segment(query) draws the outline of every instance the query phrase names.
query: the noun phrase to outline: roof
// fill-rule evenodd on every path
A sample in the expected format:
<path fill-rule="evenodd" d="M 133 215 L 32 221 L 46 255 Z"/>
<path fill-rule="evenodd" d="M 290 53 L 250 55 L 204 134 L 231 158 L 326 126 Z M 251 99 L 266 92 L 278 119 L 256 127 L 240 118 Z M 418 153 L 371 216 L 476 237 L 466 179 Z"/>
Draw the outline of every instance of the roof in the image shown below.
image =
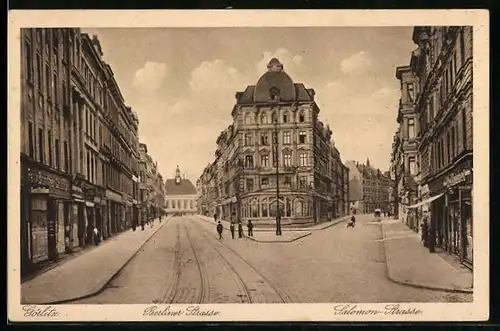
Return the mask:
<path fill-rule="evenodd" d="M 274 90 L 279 93 L 279 101 L 313 101 L 315 93 L 314 89 L 307 89 L 302 83 L 294 83 L 290 77 L 283 69 L 283 65 L 274 57 L 267 66 L 267 71 L 259 79 L 256 85 L 251 85 L 247 86 L 244 92 L 238 92 L 236 96 L 238 104 L 249 104 L 259 102 L 268 102 L 272 100 L 271 92 Z"/>
<path fill-rule="evenodd" d="M 178 195 L 197 195 L 197 191 L 195 187 L 191 182 L 189 179 L 181 179 L 180 183 L 178 184 L 175 183 L 175 179 L 171 178 L 173 179 L 167 179 L 165 183 L 166 187 L 165 191 L 167 196 Z"/>

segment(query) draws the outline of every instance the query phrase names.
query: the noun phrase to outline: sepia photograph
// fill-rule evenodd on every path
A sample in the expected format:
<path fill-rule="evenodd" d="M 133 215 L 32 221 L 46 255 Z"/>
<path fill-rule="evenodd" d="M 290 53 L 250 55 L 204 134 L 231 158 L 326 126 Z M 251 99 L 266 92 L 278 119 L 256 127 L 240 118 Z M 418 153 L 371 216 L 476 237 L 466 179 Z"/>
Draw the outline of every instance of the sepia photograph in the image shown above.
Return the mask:
<path fill-rule="evenodd" d="M 450 25 L 435 11 L 406 12 L 406 25 L 400 14 L 353 11 L 338 24 L 333 24 L 340 13 L 324 13 L 315 21 L 311 13 L 268 11 L 197 13 L 199 20 L 180 16 L 183 12 L 133 13 L 100 14 L 101 20 L 87 12 L 55 12 L 56 20 L 49 13 L 25 16 L 19 11 L 10 19 L 9 62 L 10 71 L 9 122 L 9 160 L 9 296 L 11 316 L 23 321 L 90 320 L 291 320 L 471 320 L 488 316 L 488 112 L 488 13 L 480 11 L 449 11 Z"/>

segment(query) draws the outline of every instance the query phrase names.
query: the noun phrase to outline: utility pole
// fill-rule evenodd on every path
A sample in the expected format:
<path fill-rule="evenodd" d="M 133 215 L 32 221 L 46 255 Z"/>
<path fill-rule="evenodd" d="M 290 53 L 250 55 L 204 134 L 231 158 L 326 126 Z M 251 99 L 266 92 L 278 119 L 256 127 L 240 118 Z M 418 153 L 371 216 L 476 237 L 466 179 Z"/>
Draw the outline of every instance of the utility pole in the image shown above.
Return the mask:
<path fill-rule="evenodd" d="M 274 162 L 275 160 L 276 180 L 276 206 L 277 210 L 276 223 L 276 235 L 280 237 L 282 233 L 281 228 L 281 212 L 279 200 L 280 196 L 279 185 L 279 155 L 278 132 L 278 117 L 277 112 L 275 112 L 273 118 L 275 126 L 273 141 L 275 149 L 275 156 Z"/>

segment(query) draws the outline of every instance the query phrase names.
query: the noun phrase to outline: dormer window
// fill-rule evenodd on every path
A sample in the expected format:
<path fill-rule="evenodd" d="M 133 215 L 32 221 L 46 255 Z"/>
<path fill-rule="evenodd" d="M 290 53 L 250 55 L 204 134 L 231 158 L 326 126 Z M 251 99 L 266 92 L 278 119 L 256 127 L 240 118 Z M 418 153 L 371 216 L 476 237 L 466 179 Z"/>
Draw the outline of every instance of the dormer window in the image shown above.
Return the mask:
<path fill-rule="evenodd" d="M 280 90 L 274 87 L 270 89 L 270 99 L 273 101 L 279 101 L 280 97 Z"/>

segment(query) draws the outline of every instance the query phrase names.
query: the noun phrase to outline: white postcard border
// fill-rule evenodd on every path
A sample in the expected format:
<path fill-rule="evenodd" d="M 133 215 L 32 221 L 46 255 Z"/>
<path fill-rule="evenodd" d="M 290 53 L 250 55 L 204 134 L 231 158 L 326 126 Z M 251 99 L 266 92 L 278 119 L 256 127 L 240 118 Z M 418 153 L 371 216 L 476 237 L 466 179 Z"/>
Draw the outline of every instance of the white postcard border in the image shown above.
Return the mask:
<path fill-rule="evenodd" d="M 9 83 L 8 118 L 8 316 L 11 321 L 174 321 L 406 321 L 471 321 L 484 320 L 489 317 L 489 239 L 489 209 L 489 12 L 485 10 L 330 10 L 275 10 L 271 11 L 253 10 L 234 10 L 176 11 L 156 10 L 126 11 L 60 10 L 56 11 L 10 11 L 8 19 L 8 79 Z M 473 106 L 474 154 L 474 225 L 474 291 L 472 303 L 399 303 L 399 310 L 412 309 L 414 313 L 387 314 L 387 307 L 396 303 L 274 304 L 225 304 L 199 305 L 200 311 L 219 311 L 215 316 L 186 315 L 188 305 L 170 305 L 170 311 L 180 309 L 185 311 L 179 316 L 144 316 L 144 310 L 153 305 L 80 305 L 34 306 L 44 312 L 38 317 L 28 315 L 31 306 L 20 305 L 20 227 L 19 223 L 20 179 L 20 117 L 20 28 L 25 27 L 153 27 L 265 27 L 337 26 L 351 27 L 364 26 L 407 26 L 412 25 L 474 25 L 473 50 L 474 54 L 473 79 L 474 102 Z M 336 310 L 346 305 L 355 310 L 364 310 L 365 314 L 335 314 Z M 169 305 L 161 305 L 163 311 Z M 49 316 L 52 310 L 56 316 Z M 382 311 L 375 315 L 374 310 Z"/>

